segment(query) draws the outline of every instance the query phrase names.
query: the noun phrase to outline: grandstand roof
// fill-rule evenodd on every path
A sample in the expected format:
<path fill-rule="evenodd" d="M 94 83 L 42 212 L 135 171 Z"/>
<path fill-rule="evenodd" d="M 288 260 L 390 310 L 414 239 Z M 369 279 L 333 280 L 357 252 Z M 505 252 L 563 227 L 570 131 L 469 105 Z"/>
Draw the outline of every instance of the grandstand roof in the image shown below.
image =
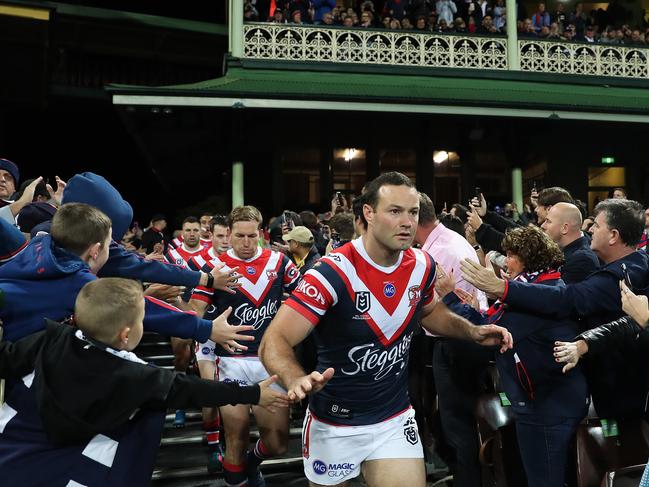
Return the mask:
<path fill-rule="evenodd" d="M 531 73 L 510 73 L 509 78 L 484 72 L 436 72 L 432 70 L 413 70 L 406 73 L 331 71 L 314 66 L 309 70 L 302 62 L 299 70 L 283 64 L 247 66 L 241 63 L 231 64 L 224 77 L 192 84 L 156 87 L 110 85 L 107 89 L 112 96 L 114 105 L 276 108 L 292 109 L 375 111 L 479 115 L 544 118 L 598 120 L 649 123 L 649 91 L 644 84 L 627 84 L 609 79 L 591 79 L 584 82 L 584 78 L 561 75 L 550 77 L 535 76 Z"/>

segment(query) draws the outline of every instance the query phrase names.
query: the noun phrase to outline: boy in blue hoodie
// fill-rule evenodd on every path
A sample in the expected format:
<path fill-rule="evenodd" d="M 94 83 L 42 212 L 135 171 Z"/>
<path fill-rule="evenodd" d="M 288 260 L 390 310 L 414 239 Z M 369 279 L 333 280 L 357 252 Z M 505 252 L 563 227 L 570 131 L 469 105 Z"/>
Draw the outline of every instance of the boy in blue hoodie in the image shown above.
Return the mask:
<path fill-rule="evenodd" d="M 64 321 L 72 315 L 77 294 L 86 283 L 97 278 L 96 274 L 108 260 L 112 226 L 111 221 L 102 211 L 83 203 L 70 203 L 60 207 L 52 220 L 51 234 L 35 237 L 22 252 L 0 268 L 0 288 L 4 295 L 5 304 L 0 311 L 0 320 L 4 323 L 4 340 L 15 341 L 45 328 L 45 317 L 57 321 Z M 231 327 L 227 322 L 228 310 L 212 322 L 204 320 L 208 326 L 203 326 L 194 313 L 182 311 L 156 299 L 146 297 L 145 329 L 163 334 L 191 338 L 205 336 L 217 336 L 220 341 L 245 340 L 253 337 L 235 334 L 235 330 L 246 331 L 245 327 Z"/>
<path fill-rule="evenodd" d="M 108 278 L 89 281 L 78 294 L 74 308 L 78 328 L 49 321 L 46 329 L 15 343 L 0 342 L 0 378 L 17 380 L 0 412 L 0 468 L 2 485 L 49 486 L 91 485 L 96 486 L 132 487 L 149 485 L 155 456 L 159 446 L 166 407 L 219 406 L 227 404 L 257 404 L 273 412 L 275 407 L 287 407 L 287 395 L 269 389 L 276 377 L 248 387 L 219 383 L 183 375 L 148 365 L 131 352 L 138 344 L 143 334 L 144 301 L 141 286 L 133 280 Z M 108 246 L 92 245 L 87 266 L 92 268 L 106 258 Z M 99 229 L 105 230 L 108 222 L 104 215 Z"/>

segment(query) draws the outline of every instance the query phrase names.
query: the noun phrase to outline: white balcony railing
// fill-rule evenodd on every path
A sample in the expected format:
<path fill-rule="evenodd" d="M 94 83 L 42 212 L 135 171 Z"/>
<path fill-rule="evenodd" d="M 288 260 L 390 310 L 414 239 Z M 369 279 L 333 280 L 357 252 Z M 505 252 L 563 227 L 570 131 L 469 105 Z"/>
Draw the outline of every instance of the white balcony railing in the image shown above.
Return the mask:
<path fill-rule="evenodd" d="M 627 47 L 602 44 L 589 44 L 565 43 L 531 40 L 518 40 L 521 71 L 601 76 L 649 79 L 649 64 L 648 60 L 649 50 L 642 48 Z"/>
<path fill-rule="evenodd" d="M 243 27 L 243 57 L 249 59 L 295 61 L 305 61 L 321 63 L 365 64 L 417 67 L 509 70 L 507 51 L 508 43 L 506 38 L 456 35 L 443 35 L 405 31 L 388 31 L 335 28 L 319 26 L 299 26 L 288 24 L 246 23 Z M 649 49 L 601 44 L 590 44 L 546 41 L 533 39 L 522 39 L 517 42 L 520 71 L 649 79 Z"/>
<path fill-rule="evenodd" d="M 382 65 L 507 70 L 506 38 L 473 37 L 450 35 L 419 34 L 414 32 L 396 31 L 386 31 L 315 27 L 305 27 L 283 24 L 244 24 L 244 36 L 243 57 L 250 59 L 322 62 Z"/>

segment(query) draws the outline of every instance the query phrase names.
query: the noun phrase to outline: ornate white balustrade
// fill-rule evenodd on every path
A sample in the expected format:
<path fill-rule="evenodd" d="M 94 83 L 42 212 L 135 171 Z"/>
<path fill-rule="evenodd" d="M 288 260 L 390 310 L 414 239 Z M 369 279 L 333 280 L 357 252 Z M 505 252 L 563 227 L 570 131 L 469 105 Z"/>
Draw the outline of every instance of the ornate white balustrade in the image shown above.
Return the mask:
<path fill-rule="evenodd" d="M 287 24 L 252 24 L 244 24 L 244 58 L 270 60 L 301 61 L 404 66 L 441 67 L 455 68 L 507 70 L 506 38 L 471 37 L 454 35 L 423 34 L 403 31 L 386 31 L 332 28 L 317 26 L 303 27 Z"/>
<path fill-rule="evenodd" d="M 582 44 L 530 40 L 518 40 L 520 60 L 520 67 L 522 71 L 617 77 L 640 78 L 649 79 L 649 64 L 648 60 L 649 50 L 643 48 L 627 47 L 603 44 Z"/>
<path fill-rule="evenodd" d="M 443 35 L 402 31 L 388 31 L 334 28 L 319 26 L 298 26 L 289 24 L 245 23 L 243 57 L 250 59 L 381 65 L 500 70 L 508 70 L 507 39 L 476 36 Z M 606 76 L 649 79 L 649 49 L 601 44 L 589 44 L 545 41 L 532 39 L 518 40 L 520 71 L 601 76 Z"/>

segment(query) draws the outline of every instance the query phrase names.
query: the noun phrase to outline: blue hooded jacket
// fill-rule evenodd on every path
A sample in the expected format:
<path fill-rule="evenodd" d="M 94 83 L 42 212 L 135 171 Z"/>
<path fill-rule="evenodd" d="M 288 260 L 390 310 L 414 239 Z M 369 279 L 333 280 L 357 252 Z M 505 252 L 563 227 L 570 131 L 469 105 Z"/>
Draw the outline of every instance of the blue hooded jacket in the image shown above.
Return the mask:
<path fill-rule="evenodd" d="M 0 265 L 9 260 L 19 253 L 23 249 L 28 245 L 24 236 L 20 231 L 20 230 L 10 223 L 0 218 Z"/>
<path fill-rule="evenodd" d="M 88 266 L 77 256 L 56 245 L 49 234 L 34 238 L 24 251 L 0 268 L 0 288 L 4 295 L 4 305 L 0 310 L 0 318 L 3 322 L 4 340 L 15 341 L 45 328 L 45 318 L 59 321 L 63 321 L 72 316 L 77 295 L 83 286 L 96 278 Z M 147 297 L 145 301 L 144 329 L 162 334 L 205 341 L 211 333 L 211 321 L 199 319 L 194 313 L 182 311 L 166 303 Z"/>

